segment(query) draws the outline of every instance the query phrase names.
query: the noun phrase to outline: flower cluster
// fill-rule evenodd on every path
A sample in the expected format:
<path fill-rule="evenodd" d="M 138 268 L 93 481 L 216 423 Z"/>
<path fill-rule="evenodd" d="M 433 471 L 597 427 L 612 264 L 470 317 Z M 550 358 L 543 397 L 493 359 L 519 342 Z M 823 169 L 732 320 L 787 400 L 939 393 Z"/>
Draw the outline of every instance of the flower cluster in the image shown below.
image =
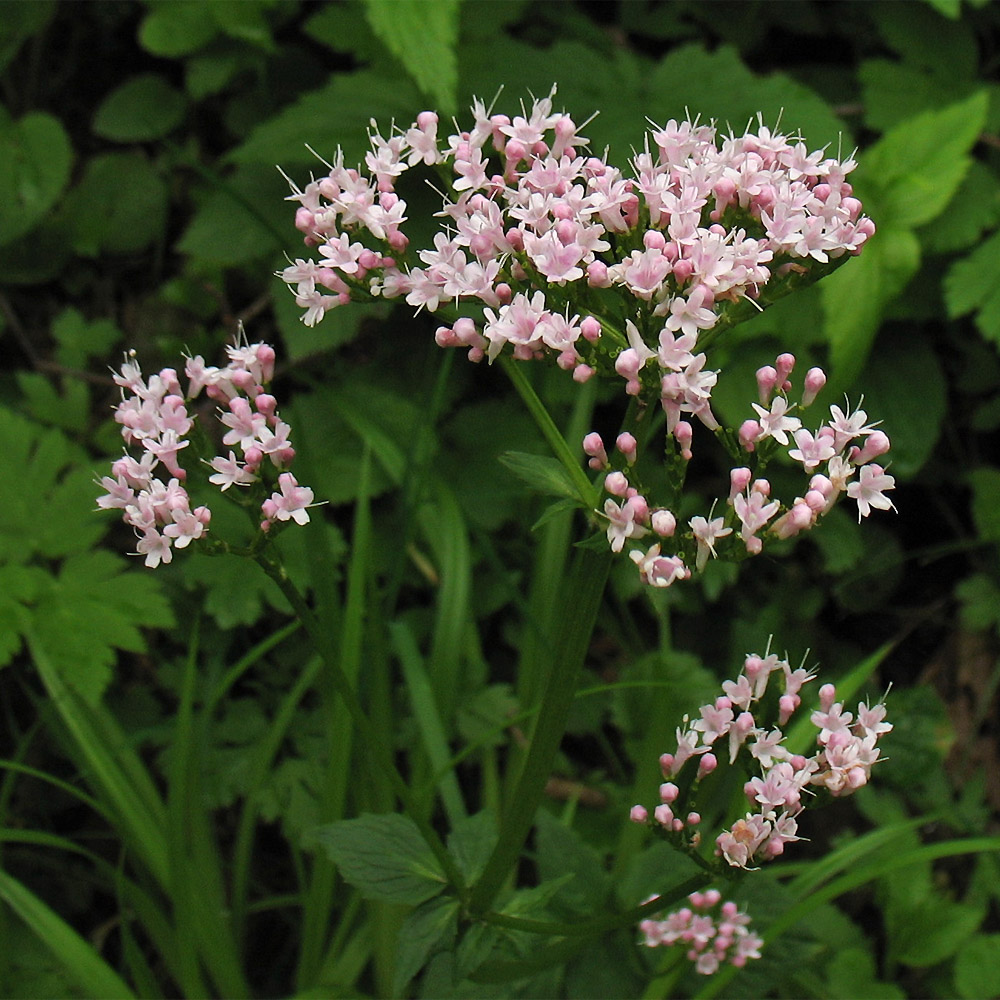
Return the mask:
<path fill-rule="evenodd" d="M 664 832 L 682 838 L 692 849 L 700 843 L 700 815 L 692 809 L 700 781 L 719 766 L 718 747 L 731 766 L 739 761 L 751 775 L 743 787 L 751 809 L 716 838 L 715 853 L 731 866 L 745 868 L 782 854 L 787 843 L 797 840 L 797 818 L 804 808 L 803 796 L 820 787 L 836 798 L 849 795 L 868 782 L 871 769 L 879 758 L 878 739 L 894 727 L 885 721 L 885 703 L 858 705 L 856 717 L 837 701 L 835 686 L 827 683 L 819 689 L 819 706 L 811 715 L 811 722 L 816 728 L 815 751 L 809 758 L 785 748 L 783 730 L 801 704 L 800 689 L 815 676 L 803 667 L 795 669 L 775 654 L 748 655 L 738 678 L 722 683 L 723 695 L 700 709 L 698 718 L 677 730 L 677 750 L 659 758 L 665 782 L 660 786 L 660 802 L 653 814 L 653 824 Z M 634 822 L 649 823 L 648 809 L 637 804 L 629 814 Z"/>
<path fill-rule="evenodd" d="M 894 478 L 873 460 L 889 451 L 889 437 L 870 422 L 863 408 L 846 412 L 836 405 L 829 407 L 829 419 L 814 431 L 807 430 L 795 412 L 810 406 L 827 380 L 821 368 L 811 368 L 805 375 L 800 403 L 789 403 L 795 357 L 785 353 L 756 372 L 760 402 L 752 404 L 755 415 L 729 436 L 730 451 L 756 467 L 739 464 L 730 470 L 728 495 L 720 515 L 694 516 L 680 532 L 676 516 L 667 505 L 655 504 L 642 486 L 635 465 L 639 448 L 632 433 L 620 433 L 614 445 L 622 461 L 613 469 L 603 439 L 596 433 L 587 434 L 582 443 L 591 468 L 605 471 L 604 490 L 609 494 L 602 511 L 611 550 L 621 552 L 628 542 L 628 556 L 637 564 L 643 583 L 662 588 L 691 576 L 691 564 L 698 571 L 723 551 L 737 558 L 762 552 L 765 538 L 786 539 L 809 529 L 845 494 L 857 503 L 859 520 L 874 508 L 885 510 L 894 506 L 885 493 L 894 487 Z M 714 430 L 721 430 L 704 397 L 686 375 L 663 398 L 668 430 L 668 460 L 672 460 L 673 495 L 679 499 L 686 463 L 692 458 L 693 427 L 678 415 L 694 412 Z M 770 482 L 759 474 L 764 465 L 780 448 L 807 476 L 801 495 L 786 503 L 773 496 Z M 694 363 L 687 354 L 676 363 L 699 368 L 705 357 Z"/>
<path fill-rule="evenodd" d="M 705 975 L 714 974 L 725 962 L 737 967 L 745 966 L 747 960 L 760 958 L 761 937 L 749 930 L 750 917 L 731 901 L 722 902 L 722 895 L 717 889 L 691 893 L 688 898 L 689 905 L 670 913 L 662 920 L 646 919 L 639 924 L 644 937 L 644 944 L 649 947 L 682 945 L 687 948 L 686 957 L 695 964 L 696 972 Z"/>
<path fill-rule="evenodd" d="M 191 445 L 196 423 L 187 406 L 202 392 L 219 404 L 218 417 L 225 431 L 221 441 L 229 453 L 211 458 L 209 482 L 226 491 L 232 486 L 255 487 L 262 498 L 260 530 L 269 531 L 274 521 L 308 522 L 314 492 L 298 484 L 288 469 L 295 453 L 289 439 L 290 427 L 278 416 L 276 399 L 263 388 L 273 377 L 275 353 L 269 345 L 244 343 L 227 348 L 229 362 L 224 368 L 208 367 L 201 356 L 187 358 L 185 370 L 189 390 L 184 394 L 176 370 L 164 369 L 145 380 L 132 352 L 113 376 L 123 395 L 114 415 L 127 445 L 141 450 L 138 459 L 127 452 L 112 464 L 112 474 L 99 481 L 105 492 L 97 501 L 101 509 L 122 509 L 124 522 L 133 528 L 138 538 L 137 550 L 150 568 L 172 561 L 172 548 L 183 548 L 206 535 L 211 519 L 211 510 L 205 505 L 193 507 L 187 487 L 188 471 L 180 463 L 181 454 Z M 266 495 L 274 485 L 278 491 Z"/>
<path fill-rule="evenodd" d="M 467 347 L 473 360 L 496 357 L 507 345 L 520 360 L 551 355 L 580 382 L 599 372 L 622 376 L 631 395 L 660 383 L 653 369 L 678 373 L 670 345 L 691 354 L 700 333 L 714 329 L 729 308 L 760 298 L 768 282 L 776 286 L 766 301 L 829 270 L 860 249 L 874 230 L 846 178 L 856 164 L 808 151 L 803 141 L 764 128 L 719 139 L 714 125 L 672 120 L 650 130 L 628 176 L 604 158 L 584 155 L 588 141 L 568 113 L 553 111 L 552 93 L 516 115 L 492 114 L 477 100 L 472 129 L 438 139 L 438 116 L 429 110 L 384 138 L 373 120 L 365 172 L 346 166 L 339 151 L 327 175 L 293 191 L 297 226 L 321 259 L 297 259 L 281 272 L 311 326 L 327 311 L 354 298 L 404 298 L 409 305 L 433 311 L 454 302 L 463 316 L 436 332 L 439 345 Z M 429 247 L 412 252 L 404 229 L 408 206 L 397 190 L 401 176 L 417 165 L 436 168 L 443 186 L 442 227 Z"/>

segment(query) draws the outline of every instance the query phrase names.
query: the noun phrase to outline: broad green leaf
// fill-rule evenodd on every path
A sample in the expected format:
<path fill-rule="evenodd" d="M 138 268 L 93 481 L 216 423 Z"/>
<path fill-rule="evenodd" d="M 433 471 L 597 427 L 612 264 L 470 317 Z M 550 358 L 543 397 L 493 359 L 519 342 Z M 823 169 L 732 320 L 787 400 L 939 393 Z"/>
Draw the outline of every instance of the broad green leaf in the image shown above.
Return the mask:
<path fill-rule="evenodd" d="M 865 364 L 886 305 L 900 292 L 919 267 L 920 251 L 918 240 L 911 230 L 903 228 L 888 228 L 878 231 L 865 247 L 861 255 L 824 279 L 820 285 L 825 317 L 824 329 L 830 343 L 831 375 L 835 387 L 846 388 L 852 383 Z"/>
<path fill-rule="evenodd" d="M 593 913 L 601 911 L 605 907 L 611 887 L 611 875 L 606 871 L 598 851 L 585 842 L 578 832 L 556 819 L 550 812 L 541 809 L 536 820 L 536 846 L 538 861 L 539 877 L 543 882 L 560 878 L 568 874 L 572 876 L 554 901 L 577 913 Z"/>
<path fill-rule="evenodd" d="M 278 0 L 203 0 L 202 9 L 213 19 L 223 33 L 243 43 L 248 43 L 266 51 L 273 51 L 275 47 L 270 26 L 265 15 L 266 10 L 274 6 Z"/>
<path fill-rule="evenodd" d="M 961 0 L 924 0 L 924 2 L 944 16 L 952 19 L 956 19 L 960 16 L 961 6 Z"/>
<path fill-rule="evenodd" d="M 509 451 L 500 456 L 500 462 L 519 479 L 534 491 L 546 495 L 570 498 L 585 504 L 584 498 L 578 497 L 575 484 L 561 463 L 555 458 L 515 451 Z"/>
<path fill-rule="evenodd" d="M 896 911 L 891 944 L 893 958 L 909 966 L 923 968 L 938 964 L 950 957 L 971 937 L 981 924 L 985 914 L 980 908 L 952 901 L 936 893 L 918 905 Z"/>
<path fill-rule="evenodd" d="M 961 946 L 955 958 L 954 982 L 959 995 L 965 1000 L 978 1000 L 985 997 L 994 997 L 1000 995 L 1000 934 L 981 934 L 973 937 Z"/>
<path fill-rule="evenodd" d="M 359 818 L 332 823 L 315 830 L 315 841 L 327 850 L 345 880 L 360 891 L 365 898 L 395 903 L 419 904 L 439 894 L 447 883 L 438 862 L 422 838 L 416 825 L 409 817 L 399 814 L 365 815 Z"/>
<path fill-rule="evenodd" d="M 898 480 L 915 477 L 936 448 L 948 405 L 947 381 L 928 337 L 912 333 L 902 337 L 885 340 L 877 346 L 864 373 L 855 384 L 855 390 L 864 395 L 864 406 L 871 419 L 882 421 L 881 429 L 887 432 L 893 447 L 887 457 L 892 463 L 892 473 Z"/>
<path fill-rule="evenodd" d="M 176 244 L 176 249 L 192 258 L 191 264 L 197 271 L 213 270 L 220 266 L 231 267 L 260 261 L 263 257 L 271 261 L 280 261 L 280 253 L 295 237 L 287 207 L 283 201 L 286 185 L 271 165 L 266 168 L 253 166 L 240 168 L 223 179 L 219 178 L 217 184 L 204 194 L 192 219 Z"/>
<path fill-rule="evenodd" d="M 59 120 L 44 112 L 31 112 L 16 122 L 8 121 L 0 122 L 0 244 L 6 244 L 26 233 L 42 220 L 62 193 L 69 178 L 73 152 L 66 132 Z"/>
<path fill-rule="evenodd" d="M 862 88 L 865 124 L 872 129 L 883 133 L 904 121 L 933 108 L 941 108 L 953 102 L 967 97 L 976 90 L 978 80 L 947 71 L 943 66 L 933 69 L 886 59 L 870 59 L 859 64 L 858 75 Z"/>
<path fill-rule="evenodd" d="M 985 123 L 988 105 L 987 91 L 979 90 L 969 98 L 939 110 L 928 111 L 901 122 L 865 152 L 857 172 L 857 184 L 866 194 L 869 188 L 877 192 L 877 201 L 868 207 L 879 225 L 896 228 L 923 225 L 936 218 L 949 202 L 961 183 L 970 164 L 969 153 Z"/>
<path fill-rule="evenodd" d="M 141 46 L 152 55 L 173 58 L 191 53 L 203 47 L 217 34 L 218 26 L 214 17 L 206 16 L 205 3 L 192 3 L 187 0 L 167 0 L 158 4 L 147 13 L 140 26 L 138 36 Z"/>
<path fill-rule="evenodd" d="M 430 5 L 422 0 L 364 0 L 364 8 L 373 31 L 399 60 L 423 92 L 434 101 L 442 114 L 451 115 L 457 111 L 458 68 L 456 51 L 458 39 L 459 0 L 440 0 Z"/>
<path fill-rule="evenodd" d="M 969 472 L 969 483 L 973 491 L 972 513 L 978 534 L 982 540 L 1000 544 L 1000 469 L 992 467 L 980 467 Z"/>
<path fill-rule="evenodd" d="M 6 666 L 20 649 L 22 644 L 20 632 L 23 607 L 33 604 L 39 592 L 44 588 L 48 581 L 48 574 L 41 567 L 4 564 L 0 563 L 0 667 Z"/>
<path fill-rule="evenodd" d="M 90 395 L 86 383 L 80 380 L 69 378 L 60 379 L 61 387 L 51 378 L 37 372 L 17 371 L 15 375 L 18 387 L 23 397 L 23 409 L 41 424 L 57 427 L 68 432 L 77 434 L 89 425 L 91 406 Z"/>
<path fill-rule="evenodd" d="M 976 159 L 949 204 L 937 219 L 918 231 L 925 253 L 946 255 L 967 249 L 977 242 L 985 231 L 992 228 L 1000 218 L 1000 177 L 997 172 Z M 964 262 L 960 261 L 948 271 L 945 289 L 952 270 Z"/>
<path fill-rule="evenodd" d="M 306 145 L 330 161 L 339 147 L 343 148 L 345 163 L 349 166 L 360 164 L 369 148 L 367 130 L 373 117 L 387 128 L 394 118 L 397 122 L 412 121 L 422 108 L 423 102 L 417 90 L 404 77 L 391 78 L 370 69 L 355 72 L 334 74 L 324 87 L 303 94 L 290 105 L 255 128 L 245 142 L 227 155 L 227 159 L 239 164 L 260 164 L 273 171 L 275 163 L 281 164 L 303 187 L 308 178 L 301 175 L 309 170 L 317 174 L 325 173 L 323 166 Z M 285 210 L 289 219 L 291 215 L 286 204 Z"/>
<path fill-rule="evenodd" d="M 977 326 L 986 338 L 1000 344 L 1000 230 L 977 247 L 972 253 L 953 264 L 946 274 L 944 282 L 944 296 L 948 314 L 953 317 L 958 317 L 978 308 L 979 312 L 976 318 Z"/>
<path fill-rule="evenodd" d="M 467 884 L 473 884 L 482 872 L 497 840 L 498 832 L 496 819 L 491 813 L 484 811 L 470 816 L 455 824 L 447 840 L 447 846 Z"/>
<path fill-rule="evenodd" d="M 904 1000 L 906 993 L 896 986 L 878 979 L 874 959 L 870 952 L 859 947 L 839 951 L 827 966 L 827 986 L 831 1000 L 835 998 L 846 1000 L 862 997 L 872 1000 Z"/>
<path fill-rule="evenodd" d="M 86 320 L 80 311 L 73 307 L 68 307 L 58 314 L 52 322 L 52 335 L 57 343 L 56 356 L 60 364 L 73 368 L 81 368 L 92 358 L 101 359 L 106 358 L 111 350 L 122 338 L 122 333 L 113 322 L 107 319 Z"/>
<path fill-rule="evenodd" d="M 84 176 L 72 191 L 66 202 L 66 218 L 74 248 L 79 254 L 95 257 L 103 252 L 127 254 L 138 251 L 161 239 L 165 228 L 168 196 L 164 181 L 145 156 L 138 152 L 115 152 L 95 156 L 89 160 Z"/>
<path fill-rule="evenodd" d="M 434 953 L 450 947 L 457 933 L 459 905 L 456 899 L 449 898 L 435 898 L 426 901 L 411 912 L 405 920 L 399 933 L 395 962 L 393 996 L 402 996 L 406 986 L 427 962 Z"/>
<path fill-rule="evenodd" d="M 154 73 L 146 73 L 128 79 L 104 99 L 95 113 L 92 129 L 95 134 L 117 142 L 145 142 L 164 137 L 176 128 L 183 118 L 186 105 L 184 95 L 167 82 L 166 78 Z"/>

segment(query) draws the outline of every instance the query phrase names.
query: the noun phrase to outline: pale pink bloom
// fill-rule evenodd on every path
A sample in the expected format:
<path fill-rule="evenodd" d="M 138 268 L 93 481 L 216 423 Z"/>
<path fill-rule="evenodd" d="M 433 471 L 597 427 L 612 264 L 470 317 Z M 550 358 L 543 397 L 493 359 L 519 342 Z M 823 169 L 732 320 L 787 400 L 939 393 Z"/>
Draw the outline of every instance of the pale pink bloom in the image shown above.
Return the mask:
<path fill-rule="evenodd" d="M 224 492 L 234 485 L 246 486 L 251 484 L 256 480 L 256 476 L 237 461 L 234 451 L 230 450 L 227 458 L 220 456 L 215 457 L 209 463 L 214 471 L 213 475 L 209 477 L 209 482 L 220 487 Z"/>
<path fill-rule="evenodd" d="M 883 510 L 895 509 L 891 500 L 884 495 L 885 491 L 893 489 L 895 484 L 894 477 L 888 475 L 880 465 L 873 463 L 861 467 L 858 480 L 847 485 L 847 495 L 858 502 L 859 522 L 861 518 L 870 514 L 871 508 Z"/>
<path fill-rule="evenodd" d="M 291 473 L 286 472 L 279 475 L 278 480 L 280 493 L 273 493 L 270 499 L 263 504 L 265 517 L 282 521 L 293 520 L 302 526 L 310 520 L 307 508 L 313 504 L 314 496 L 313 491 L 307 487 L 300 487 Z"/>
<path fill-rule="evenodd" d="M 629 554 L 630 559 L 638 565 L 641 580 L 646 583 L 657 588 L 669 587 L 674 581 L 687 579 L 690 575 L 690 571 L 679 556 L 665 556 L 661 555 L 659 544 L 655 544 L 645 553 L 633 549 Z"/>
<path fill-rule="evenodd" d="M 757 413 L 762 437 L 771 436 L 783 446 L 788 446 L 788 432 L 793 432 L 801 428 L 801 422 L 798 418 L 787 415 L 788 401 L 784 396 L 778 395 L 772 399 L 770 409 L 766 409 L 755 402 L 751 405 Z"/>
<path fill-rule="evenodd" d="M 694 535 L 697 545 L 696 569 L 700 572 L 704 569 L 710 555 L 716 559 L 715 541 L 732 533 L 732 528 L 725 526 L 723 517 L 717 517 L 710 521 L 703 517 L 697 516 L 688 521 Z"/>

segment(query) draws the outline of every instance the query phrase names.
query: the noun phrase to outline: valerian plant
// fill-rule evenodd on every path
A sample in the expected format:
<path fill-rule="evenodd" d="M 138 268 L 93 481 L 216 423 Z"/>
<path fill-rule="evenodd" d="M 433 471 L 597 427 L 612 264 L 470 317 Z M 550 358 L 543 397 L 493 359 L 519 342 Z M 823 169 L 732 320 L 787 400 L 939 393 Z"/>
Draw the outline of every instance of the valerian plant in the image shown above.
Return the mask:
<path fill-rule="evenodd" d="M 471 361 L 502 362 L 561 464 L 521 455 L 519 474 L 552 483 L 583 510 L 598 544 L 582 545 L 566 586 L 566 615 L 514 795 L 496 835 L 471 848 L 480 827 L 457 827 L 446 845 L 391 760 L 269 540 L 279 527 L 308 521 L 315 496 L 288 471 L 295 450 L 267 386 L 275 356 L 267 345 L 238 342 L 221 370 L 189 357 L 186 390 L 171 368 L 145 380 L 131 357 L 116 376 L 123 397 L 115 415 L 127 444 L 140 452 L 116 461 L 99 505 L 118 508 L 137 535 L 137 551 L 153 569 L 182 547 L 229 548 L 210 536 L 210 506 L 193 504 L 185 484 L 199 478 L 238 499 L 254 522 L 254 540 L 242 550 L 276 580 L 332 669 L 337 690 L 404 809 L 404 815 L 365 816 L 324 827 L 315 834 L 347 880 L 369 898 L 415 906 L 401 932 L 396 988 L 401 990 L 433 954 L 457 944 L 454 976 L 470 976 L 502 948 L 502 934 L 549 935 L 558 941 L 639 922 L 647 945 L 678 945 L 703 975 L 759 957 L 763 940 L 749 929 L 750 916 L 710 884 L 780 855 L 797 837 L 797 819 L 809 801 L 845 796 L 868 782 L 880 737 L 891 730 L 883 703 L 846 712 L 832 684 L 823 685 L 809 720 L 815 731 L 811 756 L 789 743 L 785 731 L 815 673 L 770 653 L 749 655 L 739 676 L 677 732 L 677 747 L 660 758 L 664 779 L 654 811 L 637 804 L 630 814 L 694 861 L 696 874 L 636 907 L 577 924 L 534 920 L 502 899 L 531 827 L 561 738 L 612 554 L 627 553 L 644 584 L 662 589 L 703 570 L 712 558 L 740 559 L 814 527 L 842 496 L 855 502 L 859 518 L 892 507 L 893 478 L 883 466 L 890 441 L 861 407 L 830 405 L 828 416 L 807 424 L 805 414 L 827 382 L 819 367 L 794 380 L 795 357 L 785 352 L 756 372 L 756 393 L 740 426 L 726 427 L 713 409 L 713 347 L 737 323 L 798 288 L 811 284 L 859 253 L 875 231 L 847 179 L 854 166 L 763 125 L 722 136 L 713 124 L 674 120 L 651 128 L 626 171 L 588 153 L 584 127 L 553 107 L 554 92 L 510 117 L 474 103 L 472 128 L 439 138 L 439 117 L 430 110 L 384 136 L 373 121 L 364 166 L 350 167 L 337 152 L 324 175 L 293 189 L 296 225 L 318 257 L 294 259 L 281 273 L 309 325 L 353 301 L 396 299 L 442 318 L 434 337 L 442 348 L 465 348 Z M 552 362 L 576 383 L 612 379 L 629 403 L 613 449 L 594 431 L 576 449 L 565 441 L 519 366 L 525 362 Z M 680 523 L 687 464 L 713 438 L 732 462 L 728 482 L 711 508 Z M 413 247 L 407 234 L 408 206 L 396 187 L 409 170 L 425 171 L 441 197 L 441 226 L 429 247 Z M 745 772 L 744 793 L 751 807 L 716 834 L 703 836 L 702 803 L 720 761 Z M 801 469 L 801 495 L 778 497 L 763 473 L 771 461 Z M 216 404 L 222 450 L 187 410 L 203 389 Z M 689 905 L 653 920 L 686 897 Z M 654 468 L 657 487 L 643 485 Z"/>

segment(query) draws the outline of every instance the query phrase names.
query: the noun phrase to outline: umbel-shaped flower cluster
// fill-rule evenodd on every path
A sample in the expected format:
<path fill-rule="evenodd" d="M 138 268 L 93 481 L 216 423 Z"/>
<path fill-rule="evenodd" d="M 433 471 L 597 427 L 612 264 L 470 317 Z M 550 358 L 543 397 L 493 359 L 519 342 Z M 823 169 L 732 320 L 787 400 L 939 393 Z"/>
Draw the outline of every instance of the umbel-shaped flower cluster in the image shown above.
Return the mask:
<path fill-rule="evenodd" d="M 591 433 L 584 438 L 583 447 L 592 468 L 606 471 L 604 490 L 610 494 L 603 506 L 608 542 L 615 553 L 627 547 L 644 583 L 660 588 L 691 576 L 691 565 L 700 572 L 710 559 L 725 553 L 735 558 L 761 553 L 766 540 L 787 539 L 815 526 L 843 494 L 857 503 L 859 520 L 874 509 L 891 509 L 892 503 L 885 494 L 896 482 L 875 459 L 885 454 L 891 446 L 887 435 L 868 422 L 867 412 L 830 406 L 828 419 L 811 432 L 797 414 L 810 406 L 827 379 L 819 367 L 807 372 L 798 406 L 789 403 L 794 356 L 786 353 L 756 372 L 760 402 L 751 404 L 757 417 L 747 419 L 737 431 L 726 433 L 715 423 L 731 453 L 750 465 L 736 464 L 730 471 L 728 496 L 705 516 L 693 516 L 681 530 L 670 505 L 679 501 L 687 463 L 692 456 L 692 426 L 676 418 L 671 428 L 671 409 L 665 398 L 668 415 L 667 463 L 672 485 L 667 504 L 658 504 L 643 486 L 636 465 L 638 447 L 633 434 L 620 433 L 614 445 L 620 460 L 614 468 L 599 434 Z M 804 471 L 801 494 L 783 501 L 772 494 L 771 483 L 761 473 L 765 465 L 780 449 Z"/>
<path fill-rule="evenodd" d="M 259 498 L 261 531 L 269 531 L 274 521 L 307 523 L 313 490 L 299 486 L 288 468 L 295 454 L 289 438 L 290 426 L 280 419 L 275 398 L 264 390 L 274 371 L 275 352 L 269 345 L 241 343 L 227 349 L 229 361 L 224 368 L 208 367 L 201 356 L 186 359 L 185 372 L 189 386 L 185 394 L 175 369 L 164 369 L 145 380 L 132 352 L 114 376 L 123 396 L 114 414 L 126 444 L 140 452 L 138 458 L 127 452 L 112 465 L 112 474 L 99 482 L 106 492 L 97 500 L 99 507 L 121 509 L 125 523 L 133 527 L 138 538 L 137 554 L 145 556 L 145 564 L 152 568 L 172 560 L 173 548 L 184 548 L 203 537 L 210 527 L 211 511 L 204 504 L 193 508 L 187 488 L 188 472 L 181 464 L 181 455 L 192 445 L 197 423 L 187 406 L 203 392 L 219 404 L 217 414 L 228 453 L 206 460 L 213 472 L 207 479 L 224 492 L 233 486 L 253 488 Z"/>
<path fill-rule="evenodd" d="M 651 816 L 644 805 L 633 806 L 630 816 L 634 822 L 649 823 L 688 848 L 696 849 L 701 840 L 701 815 L 695 810 L 700 781 L 721 765 L 740 766 L 749 776 L 743 788 L 751 809 L 715 838 L 715 853 L 732 867 L 749 868 L 782 854 L 787 843 L 797 840 L 797 819 L 813 789 L 824 789 L 835 798 L 849 795 L 868 782 L 872 767 L 879 758 L 878 739 L 894 727 L 885 721 L 885 705 L 859 703 L 856 715 L 845 711 L 831 683 L 819 688 L 819 706 L 809 718 L 816 731 L 813 755 L 796 754 L 784 746 L 786 727 L 801 704 L 800 689 L 816 676 L 803 667 L 792 669 L 787 661 L 769 653 L 748 655 L 737 679 L 723 682 L 721 697 L 700 709 L 698 718 L 677 729 L 677 750 L 659 758 L 664 779 L 659 790 L 660 803 Z"/>
<path fill-rule="evenodd" d="M 553 93 L 515 115 L 497 114 L 475 101 L 472 128 L 438 138 L 439 117 L 430 110 L 384 137 L 373 120 L 364 168 L 348 167 L 339 150 L 325 175 L 293 191 L 296 225 L 319 258 L 294 260 L 281 273 L 311 326 L 328 310 L 356 299 L 398 299 L 448 318 L 435 332 L 439 346 L 466 348 L 474 361 L 507 353 L 517 360 L 552 359 L 581 383 L 596 375 L 616 380 L 636 404 L 637 419 L 655 402 L 665 411 L 670 495 L 654 499 L 636 479 L 634 435 L 618 437 L 625 467 L 610 468 L 601 438 L 591 434 L 584 445 L 593 468 L 607 471 L 604 514 L 611 548 L 621 552 L 626 540 L 651 536 L 641 549 L 629 547 L 644 582 L 661 587 L 688 576 L 722 550 L 732 555 L 760 552 L 765 535 L 783 539 L 811 527 L 843 492 L 858 501 L 859 515 L 892 506 L 885 496 L 894 479 L 871 460 L 886 453 L 890 443 L 861 410 L 831 408 L 831 420 L 815 430 L 806 429 L 789 398 L 793 357 L 784 355 L 758 372 L 759 401 L 740 428 L 723 429 L 710 402 L 720 372 L 709 365 L 707 350 L 718 334 L 776 299 L 827 274 L 860 250 L 875 230 L 846 178 L 857 164 L 810 150 L 802 140 L 764 127 L 721 136 L 713 124 L 671 120 L 648 131 L 627 172 L 585 151 L 588 141 L 570 115 L 553 110 Z M 694 436 L 693 420 L 721 438 L 735 461 L 726 511 L 694 518 L 678 533 L 675 515 Z M 399 192 L 401 177 L 414 168 L 435 174 L 442 223 L 430 247 L 412 248 L 406 232 L 408 205 Z M 779 445 L 812 476 L 799 497 L 773 498 L 762 469 Z M 808 406 L 827 379 L 819 368 L 806 374 L 798 409 Z"/>
<path fill-rule="evenodd" d="M 750 959 L 759 959 L 763 940 L 749 929 L 750 917 L 732 901 L 722 901 L 722 895 L 716 888 L 688 895 L 688 905 L 670 913 L 660 920 L 646 919 L 639 924 L 646 947 L 656 947 L 678 945 L 686 948 L 686 956 L 695 966 L 697 972 L 704 975 L 712 975 L 725 963 L 741 968 Z"/>

